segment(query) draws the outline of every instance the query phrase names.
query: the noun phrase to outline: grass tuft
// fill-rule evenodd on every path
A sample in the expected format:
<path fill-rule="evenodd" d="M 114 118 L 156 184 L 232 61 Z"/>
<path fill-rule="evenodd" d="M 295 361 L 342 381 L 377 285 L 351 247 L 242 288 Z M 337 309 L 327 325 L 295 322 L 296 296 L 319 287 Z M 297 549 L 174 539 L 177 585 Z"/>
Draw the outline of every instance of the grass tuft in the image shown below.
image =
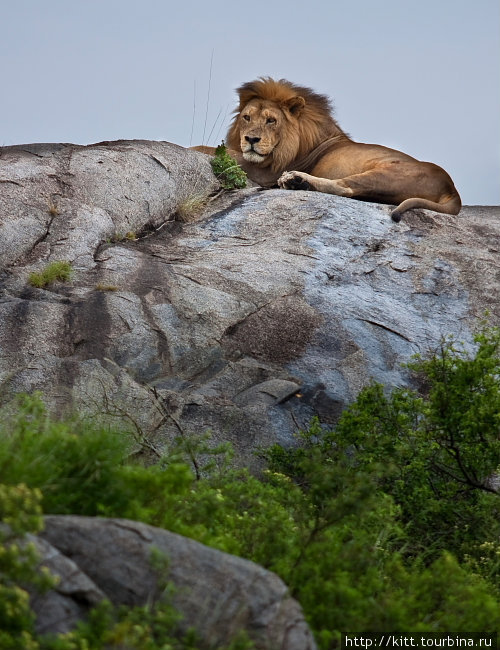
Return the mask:
<path fill-rule="evenodd" d="M 95 288 L 97 291 L 108 292 L 114 292 L 119 290 L 119 287 L 115 285 L 110 285 L 102 283 L 98 283 Z"/>
<path fill-rule="evenodd" d="M 199 195 L 190 197 L 180 202 L 177 208 L 176 215 L 178 221 L 188 223 L 195 220 L 203 210 L 206 205 L 208 200 L 206 196 Z"/>
<path fill-rule="evenodd" d="M 48 210 L 49 214 L 53 217 L 60 215 L 60 212 L 58 207 L 56 203 L 52 201 L 49 201 L 48 206 Z"/>
<path fill-rule="evenodd" d="M 32 272 L 29 276 L 28 281 L 31 286 L 39 288 L 43 288 L 57 281 L 66 282 L 71 279 L 73 271 L 71 265 L 68 261 L 56 261 L 49 264 L 46 268 L 39 272 Z"/>

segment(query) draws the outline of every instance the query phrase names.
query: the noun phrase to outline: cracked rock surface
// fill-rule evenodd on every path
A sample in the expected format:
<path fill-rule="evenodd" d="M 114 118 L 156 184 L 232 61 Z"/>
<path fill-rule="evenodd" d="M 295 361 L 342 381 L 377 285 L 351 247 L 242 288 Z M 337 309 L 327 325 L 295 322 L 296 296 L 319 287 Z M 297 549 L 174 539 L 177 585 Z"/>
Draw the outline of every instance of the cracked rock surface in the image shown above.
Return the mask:
<path fill-rule="evenodd" d="M 232 441 L 239 464 L 255 465 L 254 449 L 277 441 L 293 445 L 295 433 L 315 415 L 332 425 L 343 408 L 373 379 L 392 387 L 410 381 L 401 365 L 415 353 L 436 350 L 442 336 L 453 334 L 469 345 L 478 322 L 489 309 L 492 322 L 500 323 L 500 208 L 467 206 L 456 218 L 421 210 L 408 213 L 399 225 L 391 221 L 388 207 L 310 192 L 250 188 L 215 199 L 195 221 L 180 222 L 176 216 L 193 199 L 210 197 L 219 189 L 206 156 L 168 143 L 130 141 L 84 146 L 71 145 L 28 145 L 1 149 L 0 164 L 0 400 L 5 404 L 19 391 L 41 390 L 49 407 L 58 414 L 74 410 L 118 420 L 132 429 L 150 450 L 158 450 L 175 435 L 211 431 L 213 442 Z M 29 273 L 57 260 L 70 260 L 74 270 L 73 280 L 37 290 L 28 284 Z"/>

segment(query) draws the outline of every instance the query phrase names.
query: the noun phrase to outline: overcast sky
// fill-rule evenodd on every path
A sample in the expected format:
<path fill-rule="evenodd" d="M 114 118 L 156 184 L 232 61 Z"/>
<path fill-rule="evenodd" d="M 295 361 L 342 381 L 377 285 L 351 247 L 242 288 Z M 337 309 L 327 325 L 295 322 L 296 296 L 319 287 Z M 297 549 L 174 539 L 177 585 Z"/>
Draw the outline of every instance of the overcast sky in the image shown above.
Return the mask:
<path fill-rule="evenodd" d="M 443 166 L 451 174 L 465 204 L 500 204 L 500 2 L 491 0 L 232 0 L 0 0 L 0 146 L 33 142 L 70 142 L 83 144 L 114 139 L 155 139 L 182 144 L 218 144 L 225 134 L 236 100 L 234 88 L 261 75 L 284 78 L 332 97 L 338 122 L 355 140 L 383 144 Z"/>

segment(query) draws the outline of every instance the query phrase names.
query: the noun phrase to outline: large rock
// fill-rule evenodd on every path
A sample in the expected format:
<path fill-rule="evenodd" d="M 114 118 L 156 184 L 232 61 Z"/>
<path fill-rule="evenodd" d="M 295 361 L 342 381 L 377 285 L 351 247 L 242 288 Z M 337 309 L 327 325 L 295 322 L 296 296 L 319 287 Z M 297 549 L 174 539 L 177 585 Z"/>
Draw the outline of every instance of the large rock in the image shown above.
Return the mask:
<path fill-rule="evenodd" d="M 37 618 L 37 631 L 45 633 L 60 633 L 70 630 L 101 598 L 106 598 L 116 605 L 141 606 L 154 603 L 161 599 L 167 581 L 175 587 L 170 601 L 181 615 L 180 631 L 185 632 L 190 628 L 195 628 L 203 641 L 203 647 L 217 648 L 227 644 L 239 631 L 246 630 L 258 650 L 314 650 L 316 646 L 298 603 L 290 597 L 286 586 L 276 575 L 249 561 L 226 554 L 171 532 L 127 520 L 69 516 L 50 516 L 45 519 L 45 529 L 37 544 L 44 563 L 61 580 L 55 589 L 31 601 Z M 166 560 L 164 571 L 159 571 L 151 561 L 154 552 Z"/>
<path fill-rule="evenodd" d="M 131 427 L 142 444 L 156 451 L 171 437 L 211 430 L 214 442 L 231 440 L 240 463 L 252 464 L 255 448 L 277 441 L 292 445 L 295 432 L 317 413 L 325 423 L 333 423 L 344 406 L 373 378 L 389 386 L 404 385 L 409 379 L 401 365 L 413 354 L 435 349 L 444 335 L 453 334 L 467 343 L 486 308 L 498 324 L 500 315 L 500 209 L 469 206 L 455 218 L 426 211 L 408 213 L 399 225 L 391 221 L 388 207 L 315 193 L 251 188 L 213 200 L 199 220 L 182 224 L 175 215 L 218 189 L 206 156 L 164 142 L 120 142 L 81 147 L 69 145 L 37 145 L 3 148 L 0 160 L 0 238 L 2 270 L 0 274 L 0 399 L 7 403 L 19 391 L 41 390 L 52 410 L 60 414 L 67 409 L 114 418 Z M 75 270 L 73 281 L 36 290 L 28 285 L 28 273 L 61 258 L 71 261 Z M 140 235 L 136 242 L 122 238 L 128 231 Z"/>

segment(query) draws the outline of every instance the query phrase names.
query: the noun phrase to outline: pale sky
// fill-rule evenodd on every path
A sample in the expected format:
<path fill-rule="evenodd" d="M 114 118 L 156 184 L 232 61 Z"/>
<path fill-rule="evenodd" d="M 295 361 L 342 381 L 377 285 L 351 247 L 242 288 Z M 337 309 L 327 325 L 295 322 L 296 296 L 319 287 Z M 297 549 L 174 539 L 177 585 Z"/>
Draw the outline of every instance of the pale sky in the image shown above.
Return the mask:
<path fill-rule="evenodd" d="M 70 142 L 82 144 L 115 139 L 165 140 L 185 146 L 191 144 L 218 144 L 225 134 L 236 102 L 235 87 L 263 75 L 286 79 L 332 97 L 338 122 L 355 140 L 383 144 L 443 166 L 453 178 L 465 204 L 500 204 L 500 2 L 493 0 L 232 0 L 0 0 L 0 146 L 36 142 Z"/>

